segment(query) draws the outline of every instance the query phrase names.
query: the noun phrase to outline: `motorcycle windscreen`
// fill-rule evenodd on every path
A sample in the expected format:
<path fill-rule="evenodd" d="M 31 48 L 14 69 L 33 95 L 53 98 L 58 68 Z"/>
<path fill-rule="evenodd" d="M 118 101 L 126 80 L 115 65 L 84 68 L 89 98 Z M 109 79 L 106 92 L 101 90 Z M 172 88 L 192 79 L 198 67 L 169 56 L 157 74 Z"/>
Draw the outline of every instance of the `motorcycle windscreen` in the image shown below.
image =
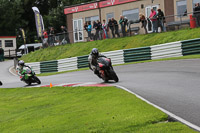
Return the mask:
<path fill-rule="evenodd" d="M 106 60 L 108 59 L 104 57 L 100 57 L 99 59 L 98 57 L 98 63 L 100 63 L 107 67 L 109 67 L 109 62 L 110 64 L 109 60 Z"/>
<path fill-rule="evenodd" d="M 25 72 L 28 74 L 30 74 L 32 72 L 30 68 L 26 67 L 25 69 L 24 67 Z"/>

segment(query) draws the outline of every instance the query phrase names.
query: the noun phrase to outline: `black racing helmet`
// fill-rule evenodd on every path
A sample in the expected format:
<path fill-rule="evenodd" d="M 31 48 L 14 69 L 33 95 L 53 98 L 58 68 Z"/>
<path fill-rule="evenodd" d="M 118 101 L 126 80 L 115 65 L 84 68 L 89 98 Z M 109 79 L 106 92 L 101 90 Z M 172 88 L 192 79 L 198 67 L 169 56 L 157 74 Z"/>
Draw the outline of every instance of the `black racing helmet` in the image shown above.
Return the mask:
<path fill-rule="evenodd" d="M 98 57 L 99 56 L 99 52 L 97 48 L 93 48 L 91 54 L 93 55 L 91 56 Z"/>

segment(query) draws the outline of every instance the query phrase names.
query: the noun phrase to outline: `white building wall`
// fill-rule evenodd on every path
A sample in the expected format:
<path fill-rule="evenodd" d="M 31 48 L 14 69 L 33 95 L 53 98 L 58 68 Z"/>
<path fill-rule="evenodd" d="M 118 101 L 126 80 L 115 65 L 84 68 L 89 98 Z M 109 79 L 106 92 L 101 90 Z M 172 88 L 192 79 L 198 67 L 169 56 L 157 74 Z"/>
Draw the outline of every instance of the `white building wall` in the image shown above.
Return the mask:
<path fill-rule="evenodd" d="M 9 52 L 7 51 L 11 50 L 10 54 L 15 54 L 15 53 L 14 49 L 15 51 L 17 47 L 16 44 L 16 37 L 14 36 L 12 37 L 0 37 L 1 42 L 2 46 L 1 46 L 4 50 L 4 55 L 9 55 Z M 13 47 L 5 47 L 5 41 L 7 40 L 12 40 L 13 42 Z"/>

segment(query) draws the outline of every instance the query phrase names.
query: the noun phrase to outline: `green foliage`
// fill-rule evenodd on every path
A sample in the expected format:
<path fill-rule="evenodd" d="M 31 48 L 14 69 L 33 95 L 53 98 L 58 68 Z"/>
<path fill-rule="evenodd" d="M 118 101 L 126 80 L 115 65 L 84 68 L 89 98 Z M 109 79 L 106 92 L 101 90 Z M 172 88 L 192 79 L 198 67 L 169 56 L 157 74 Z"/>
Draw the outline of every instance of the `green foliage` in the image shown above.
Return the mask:
<path fill-rule="evenodd" d="M 62 46 L 50 47 L 45 49 L 41 49 L 37 51 L 31 53 L 22 57 L 21 59 L 25 60 L 27 62 L 38 62 L 42 61 L 55 60 L 72 57 L 86 55 L 90 53 L 91 49 L 95 47 L 99 49 L 99 51 L 103 52 L 116 50 L 133 48 L 149 46 L 160 44 L 177 41 L 191 39 L 198 38 L 200 33 L 200 28 L 195 28 L 197 29 L 185 29 L 177 31 L 168 32 L 162 33 L 156 33 L 144 35 L 140 35 L 129 37 L 113 39 L 108 39 L 99 41 L 87 42 L 63 45 Z"/>
<path fill-rule="evenodd" d="M 152 133 L 159 132 L 176 132 L 181 133 L 196 132 L 178 122 L 171 122 L 173 123 L 166 122 L 168 116 L 162 112 L 137 98 L 133 95 L 127 92 L 117 88 L 111 87 L 100 88 L 96 87 L 69 87 L 65 88 L 61 87 L 54 87 L 52 88 L 26 88 L 4 89 L 0 89 L 0 126 L 0 130 L 2 133 L 23 132 L 29 133 L 42 132 L 62 133 L 67 132 L 79 133 L 86 132 L 135 132 L 141 133 L 142 132 Z"/>
<path fill-rule="evenodd" d="M 0 19 L 0 36 L 14 36 L 14 35 L 18 36 L 18 34 L 22 34 L 19 32 L 19 28 L 24 28 L 26 35 L 27 44 L 28 43 L 33 43 L 35 39 L 35 36 L 37 36 L 36 30 L 34 13 L 33 12 L 32 7 L 35 6 L 39 9 L 41 14 L 44 18 L 44 24 L 46 28 L 51 27 L 49 26 L 54 27 L 59 31 L 61 25 L 65 25 L 66 24 L 64 12 L 64 8 L 65 6 L 69 6 L 73 4 L 77 4 L 79 3 L 91 1 L 92 0 L 0 0 L 0 14 L 1 12 Z M 21 38 L 18 38 L 17 41 L 18 45 L 22 44 Z"/>

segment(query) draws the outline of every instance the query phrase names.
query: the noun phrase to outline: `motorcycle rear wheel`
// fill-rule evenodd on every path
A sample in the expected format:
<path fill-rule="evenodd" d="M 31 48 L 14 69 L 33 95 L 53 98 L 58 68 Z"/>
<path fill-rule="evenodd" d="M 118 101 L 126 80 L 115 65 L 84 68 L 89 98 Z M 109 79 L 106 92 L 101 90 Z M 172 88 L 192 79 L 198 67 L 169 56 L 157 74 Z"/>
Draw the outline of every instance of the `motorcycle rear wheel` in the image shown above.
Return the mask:
<path fill-rule="evenodd" d="M 35 76 L 34 77 L 34 78 L 37 84 L 41 84 L 41 82 L 39 78 Z"/>
<path fill-rule="evenodd" d="M 0 86 L 3 85 L 1 81 L 0 82 Z"/>
<path fill-rule="evenodd" d="M 33 83 L 31 81 L 28 81 L 26 82 L 29 86 Z"/>
<path fill-rule="evenodd" d="M 108 79 L 105 79 L 104 82 L 107 83 L 108 83 Z"/>

